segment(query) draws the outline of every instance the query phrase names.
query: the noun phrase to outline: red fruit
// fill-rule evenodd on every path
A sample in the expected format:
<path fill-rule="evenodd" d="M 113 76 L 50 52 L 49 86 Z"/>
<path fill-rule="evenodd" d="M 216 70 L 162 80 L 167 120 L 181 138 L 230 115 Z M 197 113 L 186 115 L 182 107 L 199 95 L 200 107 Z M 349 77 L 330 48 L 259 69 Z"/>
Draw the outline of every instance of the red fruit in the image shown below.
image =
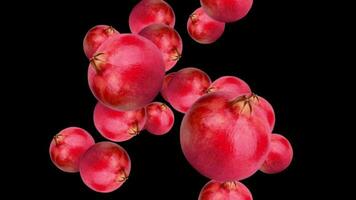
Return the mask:
<path fill-rule="evenodd" d="M 274 110 L 271 104 L 265 99 L 263 97 L 252 94 L 252 96 L 250 95 L 252 97 L 258 97 L 253 99 L 258 101 L 253 101 L 253 104 L 254 102 L 256 108 L 255 111 L 256 115 L 258 113 L 262 115 L 268 124 L 269 125 L 270 133 L 272 133 L 275 123 L 275 115 Z"/>
<path fill-rule="evenodd" d="M 270 131 L 267 123 L 258 115 L 252 113 L 255 108 L 254 104 L 247 99 L 240 97 L 230 101 L 229 95 L 222 92 L 217 92 L 205 95 L 195 102 L 183 119 L 180 130 L 180 140 L 183 153 L 190 164 L 203 175 L 211 179 L 224 182 L 225 181 L 242 180 L 254 174 L 262 165 L 268 153 L 270 144 Z"/>
<path fill-rule="evenodd" d="M 240 182 L 235 181 L 231 182 L 226 182 L 222 183 L 212 180 L 211 180 L 203 187 L 199 195 L 199 199 L 197 200 L 253 200 L 252 195 L 248 188 L 243 184 Z"/>
<path fill-rule="evenodd" d="M 166 25 L 162 24 L 153 24 L 146 27 L 139 32 L 139 36 L 140 35 L 150 40 L 161 50 L 165 64 L 165 70 L 167 71 L 171 69 L 177 62 L 181 57 L 182 51 L 182 40 L 180 36 L 177 31 L 170 27 Z"/>
<path fill-rule="evenodd" d="M 211 83 L 209 76 L 204 72 L 199 69 L 195 68 L 184 68 L 177 72 L 169 82 L 168 86 L 164 92 L 168 102 L 172 105 L 172 107 L 178 111 L 183 113 L 187 112 L 193 103 L 199 98 L 206 93 L 207 90 Z"/>
<path fill-rule="evenodd" d="M 138 33 L 144 28 L 149 25 L 158 23 L 163 24 L 165 24 L 173 28 L 175 23 L 175 15 L 173 10 L 170 6 L 169 4 L 162 0 L 141 0 L 132 10 L 129 16 L 129 23 L 130 29 L 132 33 Z"/>
<path fill-rule="evenodd" d="M 131 167 L 131 162 L 128 154 L 122 147 L 117 144 L 110 142 L 100 142 L 88 149 L 88 150 L 81 158 L 79 167 L 80 171 L 80 175 L 83 181 L 88 187 L 97 192 L 107 193 L 113 191 L 117 189 L 127 180 L 130 173 Z"/>
<path fill-rule="evenodd" d="M 119 111 L 113 110 L 105 106 L 98 102 L 94 110 L 94 124 L 97 129 L 103 137 L 112 141 L 119 142 L 128 140 L 139 133 L 143 128 L 145 124 L 146 120 L 146 115 L 145 108 L 141 108 L 136 110 L 128 111 Z"/>
<path fill-rule="evenodd" d="M 88 71 L 88 79 L 91 90 L 96 98 L 107 107 L 118 110 L 133 110 L 141 108 L 145 106 L 152 101 L 159 92 L 162 86 L 165 71 L 162 55 L 158 48 L 151 42 L 147 39 L 141 36 L 134 34 L 121 34 L 113 37 L 102 44 L 97 51 L 95 56 L 91 60 Z"/>
<path fill-rule="evenodd" d="M 247 83 L 240 79 L 236 77 L 232 76 L 224 76 L 217 79 L 212 83 L 208 89 L 208 93 L 219 91 L 222 92 L 227 92 L 231 97 L 232 98 L 236 98 L 234 97 L 240 96 L 247 93 L 251 93 L 251 90 Z"/>
<path fill-rule="evenodd" d="M 92 137 L 88 132 L 83 129 L 75 127 L 70 127 L 65 129 L 64 129 L 54 136 L 53 140 L 51 142 L 49 150 L 51 160 L 57 167 L 63 171 L 68 172 L 79 172 L 79 159 L 84 152 L 95 143 L 94 139 Z"/>
<path fill-rule="evenodd" d="M 281 172 L 287 168 L 291 163 L 293 156 L 293 151 L 292 147 L 290 143 L 286 138 L 281 135 L 277 134 L 272 134 L 271 141 L 271 148 L 265 161 L 260 170 L 265 173 L 268 174 L 273 174 Z"/>
<path fill-rule="evenodd" d="M 171 80 L 176 73 L 177 72 L 172 72 L 170 73 L 165 75 L 162 86 L 160 93 L 161 91 L 161 96 L 167 101 L 166 93 L 167 91 L 168 86 Z"/>
<path fill-rule="evenodd" d="M 88 59 L 93 58 L 94 54 L 101 44 L 107 40 L 115 35 L 119 34 L 120 33 L 111 26 L 105 25 L 97 25 L 89 30 L 85 36 L 85 37 L 83 41 L 83 45 L 84 51 Z"/>
<path fill-rule="evenodd" d="M 225 25 L 225 23 L 217 21 L 212 18 L 208 16 L 202 8 L 199 8 L 193 12 L 190 16 L 187 23 L 187 28 L 188 32 L 192 39 L 193 39 L 197 42 L 203 44 L 209 44 L 214 42 L 221 37 L 224 31 Z"/>
<path fill-rule="evenodd" d="M 172 111 L 166 104 L 158 102 L 153 102 L 146 106 L 147 115 L 147 119 L 145 127 L 146 130 L 151 133 L 155 135 L 162 135 L 170 131 L 173 126 L 174 122 L 174 115 Z"/>
<path fill-rule="evenodd" d="M 251 9 L 253 2 L 253 0 L 200 0 L 202 6 L 205 11 L 208 15 L 216 20 L 223 22 L 233 22 L 239 20 L 245 16 L 246 16 L 250 9 Z"/>

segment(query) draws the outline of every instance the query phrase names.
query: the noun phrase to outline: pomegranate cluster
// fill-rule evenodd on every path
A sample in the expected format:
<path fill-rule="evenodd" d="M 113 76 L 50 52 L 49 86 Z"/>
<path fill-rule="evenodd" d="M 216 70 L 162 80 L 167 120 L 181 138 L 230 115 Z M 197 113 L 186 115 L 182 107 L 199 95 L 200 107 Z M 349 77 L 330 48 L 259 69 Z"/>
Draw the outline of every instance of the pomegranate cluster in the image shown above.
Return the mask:
<path fill-rule="evenodd" d="M 212 82 L 208 74 L 195 67 L 187 67 L 175 72 L 165 73 L 174 67 L 182 56 L 183 42 L 178 32 L 174 29 L 175 15 L 171 6 L 163 0 L 142 0 L 132 10 L 129 17 L 129 25 L 132 33 L 121 33 L 111 26 L 105 25 L 97 25 L 88 31 L 83 42 L 83 48 L 89 62 L 87 77 L 90 89 L 98 101 L 94 109 L 93 122 L 98 132 L 109 141 L 95 143 L 93 137 L 84 129 L 77 127 L 70 127 L 61 131 L 53 137 L 49 149 L 50 157 L 55 166 L 65 172 L 79 172 L 84 184 L 94 191 L 106 193 L 116 190 L 128 179 L 131 169 L 131 160 L 126 150 L 115 142 L 123 142 L 129 140 L 144 130 L 155 135 L 164 135 L 170 131 L 174 123 L 174 114 L 168 104 L 176 110 L 185 114 L 180 126 L 180 142 L 183 153 L 189 163 L 201 174 L 211 180 L 202 188 L 198 200 L 252 200 L 252 196 L 248 188 L 239 181 L 251 176 L 259 170 L 268 174 L 279 173 L 288 167 L 292 161 L 293 151 L 290 142 L 281 135 L 272 133 L 275 123 L 275 113 L 271 104 L 264 98 L 253 93 L 248 84 L 238 77 L 232 76 L 223 76 Z M 237 21 L 244 17 L 252 6 L 252 0 L 201 0 L 201 6 L 189 16 L 187 26 L 189 35 L 197 42 L 207 44 L 214 42 L 223 34 L 225 23 Z M 153 101 L 159 93 L 169 104 Z"/>

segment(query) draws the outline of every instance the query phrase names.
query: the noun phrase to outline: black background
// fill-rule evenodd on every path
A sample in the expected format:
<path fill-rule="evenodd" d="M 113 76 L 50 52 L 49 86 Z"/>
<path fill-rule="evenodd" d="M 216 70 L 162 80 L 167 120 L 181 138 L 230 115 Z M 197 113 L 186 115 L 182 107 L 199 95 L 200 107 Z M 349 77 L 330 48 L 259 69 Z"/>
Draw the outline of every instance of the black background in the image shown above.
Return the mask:
<path fill-rule="evenodd" d="M 45 195 L 47 199 L 53 198 L 80 197 L 84 199 L 197 199 L 200 190 L 209 180 L 196 172 L 186 161 L 181 151 L 179 143 L 179 126 L 183 115 L 175 111 L 175 127 L 165 136 L 154 136 L 145 131 L 129 141 L 120 143 L 129 153 L 132 163 L 132 170 L 128 181 L 119 189 L 109 194 L 94 193 L 82 183 L 79 174 L 68 174 L 59 170 L 51 163 L 48 152 L 49 143 L 54 135 L 60 130 L 69 126 L 78 126 L 90 131 L 98 143 L 105 140 L 95 129 L 92 119 L 93 110 L 96 102 L 87 85 L 87 72 L 88 62 L 83 52 L 82 41 L 87 31 L 97 24 L 110 24 L 122 33 L 129 32 L 128 17 L 132 8 L 139 0 L 131 1 L 99 2 L 82 4 L 82 6 L 62 5 L 48 5 L 42 17 L 48 19 L 52 23 L 42 23 L 35 34 L 44 45 L 38 53 L 34 63 L 39 63 L 41 67 L 33 70 L 41 73 L 33 80 L 34 87 L 40 89 L 33 92 L 35 104 L 33 112 L 39 115 L 35 120 L 37 140 L 38 144 L 34 145 L 38 151 L 36 157 L 39 161 L 35 167 L 39 172 L 40 185 L 35 186 L 36 197 Z M 275 132 L 282 134 L 290 140 L 294 148 L 295 157 L 291 166 L 282 173 L 274 175 L 266 175 L 259 172 L 242 182 L 251 190 L 255 200 L 270 199 L 303 199 L 317 195 L 314 186 L 318 181 L 316 170 L 320 165 L 317 151 L 311 151 L 315 132 L 315 120 L 312 114 L 318 110 L 309 101 L 309 96 L 316 93 L 319 83 L 314 81 L 315 75 L 310 69 L 312 64 L 308 60 L 312 54 L 312 49 L 305 40 L 306 35 L 311 34 L 306 16 L 307 10 L 302 10 L 296 1 L 269 0 L 271 1 L 256 0 L 250 13 L 242 20 L 226 25 L 224 35 L 215 43 L 208 45 L 202 45 L 195 42 L 190 38 L 186 30 L 186 23 L 189 15 L 200 5 L 198 0 L 167 0 L 176 13 L 176 28 L 183 40 L 183 57 L 171 71 L 176 71 L 185 67 L 196 67 L 205 71 L 214 80 L 223 75 L 235 75 L 246 81 L 254 92 L 266 98 L 274 107 L 276 114 Z"/>

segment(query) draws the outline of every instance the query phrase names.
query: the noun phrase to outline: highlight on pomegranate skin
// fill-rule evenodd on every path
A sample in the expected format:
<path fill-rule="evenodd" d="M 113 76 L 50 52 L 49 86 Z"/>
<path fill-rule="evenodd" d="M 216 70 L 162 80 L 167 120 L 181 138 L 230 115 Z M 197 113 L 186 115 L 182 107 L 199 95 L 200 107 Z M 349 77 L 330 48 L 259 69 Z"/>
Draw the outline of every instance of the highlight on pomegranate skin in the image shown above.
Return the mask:
<path fill-rule="evenodd" d="M 182 40 L 178 32 L 174 29 L 166 25 L 162 24 L 153 24 L 146 27 L 139 32 L 139 35 L 143 36 L 151 41 L 161 50 L 165 64 L 165 69 L 166 71 L 170 70 L 173 66 L 175 66 L 178 61 L 181 57 L 182 53 L 182 44 L 183 46 Z"/>
<path fill-rule="evenodd" d="M 55 166 L 65 172 L 79 172 L 79 159 L 84 152 L 90 147 L 96 143 L 93 138 L 88 132 L 81 128 L 75 127 L 70 127 L 65 129 L 64 129 L 54 136 L 51 142 L 49 150 L 51 160 Z"/>
<path fill-rule="evenodd" d="M 271 134 L 267 122 L 259 115 L 251 114 L 255 106 L 246 99 L 238 97 L 234 100 L 230 100 L 229 95 L 223 92 L 215 92 L 204 96 L 197 100 L 183 118 L 180 129 L 180 141 L 182 150 L 189 163 L 199 172 L 203 175 L 211 179 L 223 182 L 241 180 L 249 177 L 255 173 L 262 165 L 266 158 L 270 148 L 270 138 Z"/>
<path fill-rule="evenodd" d="M 122 34 L 114 36 L 110 39 L 104 42 L 99 48 L 89 64 L 88 73 L 88 78 L 89 86 L 92 92 L 97 99 L 106 106 L 116 110 L 123 111 L 139 109 L 145 106 L 155 98 L 161 89 L 165 71 L 164 63 L 162 55 L 160 51 L 152 42 L 145 38 L 136 34 Z"/>
<path fill-rule="evenodd" d="M 94 124 L 96 128 L 103 137 L 112 141 L 119 142 L 126 141 L 139 134 L 142 129 L 144 128 L 146 120 L 146 115 L 145 108 L 141 108 L 136 110 L 126 111 L 119 111 L 111 109 L 98 102 L 95 107 L 94 112 Z"/>
<path fill-rule="evenodd" d="M 177 72 L 173 72 L 166 74 L 163 81 L 162 87 L 160 92 L 162 97 L 167 101 L 168 101 L 167 98 L 166 94 L 168 86 L 173 77 L 176 73 Z"/>
<path fill-rule="evenodd" d="M 97 25 L 90 29 L 86 34 L 83 41 L 83 47 L 85 54 L 89 59 L 93 57 L 96 51 L 102 43 L 106 41 L 106 40 L 119 33 L 116 29 L 111 26 L 105 25 Z"/>
<path fill-rule="evenodd" d="M 132 33 L 137 33 L 147 26 L 153 24 L 164 24 L 169 26 L 173 28 L 175 24 L 175 15 L 173 10 L 170 5 L 166 2 L 162 0 L 141 0 L 132 10 L 129 16 L 129 26 Z"/>
<path fill-rule="evenodd" d="M 149 132 L 155 135 L 163 135 L 170 131 L 174 124 L 174 114 L 172 110 L 166 104 L 159 102 L 153 102 L 146 106 L 147 118 L 145 129 Z"/>
<path fill-rule="evenodd" d="M 202 7 L 208 15 L 216 20 L 223 22 L 234 22 L 239 20 L 246 16 L 250 10 L 252 6 L 253 2 L 253 0 L 200 0 L 201 5 Z"/>
<path fill-rule="evenodd" d="M 225 23 L 216 20 L 207 15 L 204 10 L 200 7 L 191 14 L 188 20 L 187 24 L 187 28 L 188 32 L 192 39 L 199 43 L 204 44 L 210 44 L 214 42 L 220 38 L 224 32 L 225 27 Z"/>
<path fill-rule="evenodd" d="M 274 174 L 279 173 L 285 170 L 291 164 L 293 157 L 293 149 L 289 141 L 283 136 L 279 134 L 272 134 L 271 141 L 271 148 L 265 161 L 260 170 L 263 172 L 267 174 Z"/>
<path fill-rule="evenodd" d="M 252 194 L 246 186 L 240 182 L 236 181 L 226 182 L 220 182 L 212 180 L 211 180 L 204 186 L 200 192 L 198 200 L 253 200 Z"/>
<path fill-rule="evenodd" d="M 85 185 L 96 192 L 107 193 L 111 192 L 121 187 L 124 182 L 128 179 L 130 173 L 131 167 L 131 161 L 129 156 L 124 148 L 115 143 L 109 142 L 99 142 L 94 145 L 90 148 L 87 151 L 81 158 L 79 167 L 80 171 L 80 175 Z"/>
<path fill-rule="evenodd" d="M 252 93 L 252 92 L 248 84 L 241 79 L 237 77 L 233 76 L 222 76 L 214 81 L 210 86 L 207 91 L 207 93 L 218 92 L 216 91 L 225 92 L 232 98 L 236 98 L 234 97 L 240 96 L 247 93 Z"/>
<path fill-rule="evenodd" d="M 211 81 L 209 77 L 206 73 L 199 69 L 191 67 L 187 68 L 184 68 L 175 73 L 171 80 L 169 82 L 168 86 L 163 94 L 166 96 L 167 100 L 174 109 L 182 113 L 186 113 L 194 102 L 206 93 L 207 90 L 211 83 Z"/>

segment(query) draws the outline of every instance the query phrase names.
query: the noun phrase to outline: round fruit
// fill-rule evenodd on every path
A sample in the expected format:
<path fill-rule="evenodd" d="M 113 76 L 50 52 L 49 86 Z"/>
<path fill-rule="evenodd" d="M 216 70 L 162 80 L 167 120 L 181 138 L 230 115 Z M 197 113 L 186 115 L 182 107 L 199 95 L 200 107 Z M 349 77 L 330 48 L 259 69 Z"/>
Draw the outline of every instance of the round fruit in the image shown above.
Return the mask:
<path fill-rule="evenodd" d="M 271 141 L 271 148 L 265 161 L 260 170 L 265 173 L 268 174 L 273 174 L 281 172 L 287 168 L 291 163 L 293 156 L 293 151 L 292 147 L 290 143 L 286 138 L 281 135 L 277 134 L 272 134 Z"/>
<path fill-rule="evenodd" d="M 122 147 L 117 144 L 110 142 L 99 142 L 87 150 L 87 151 L 81 158 L 79 167 L 80 171 L 80 175 L 83 181 L 88 187 L 97 192 L 107 193 L 115 190 L 122 186 L 123 183 L 127 180 L 130 173 L 131 167 L 131 162 L 128 154 Z"/>
<path fill-rule="evenodd" d="M 174 74 L 173 78 L 169 82 L 168 86 L 163 94 L 166 96 L 167 100 L 172 106 L 176 110 L 183 113 L 186 113 L 194 102 L 203 95 L 207 93 L 206 92 L 211 83 L 211 81 L 209 77 L 206 73 L 199 69 L 195 68 L 184 68 Z"/>
<path fill-rule="evenodd" d="M 208 89 L 208 93 L 220 91 L 221 92 L 225 92 L 233 98 L 240 96 L 247 93 L 251 93 L 251 90 L 247 83 L 240 79 L 236 77 L 232 76 L 224 76 L 217 79 L 212 83 Z"/>
<path fill-rule="evenodd" d="M 120 33 L 111 26 L 105 25 L 97 25 L 89 30 L 85 36 L 85 37 L 83 41 L 83 45 L 84 51 L 86 55 L 89 59 L 93 57 L 96 51 L 102 43 L 106 41 L 108 39 L 117 34 L 119 34 Z"/>
<path fill-rule="evenodd" d="M 255 173 L 262 165 L 269 151 L 270 143 L 270 135 L 269 125 L 260 115 L 256 115 L 252 113 L 255 107 L 250 101 L 244 98 L 238 97 L 234 100 L 230 100 L 229 96 L 222 92 L 217 92 L 205 95 L 195 102 L 183 119 L 181 124 L 180 133 L 180 141 L 183 152 L 189 163 L 199 172 L 206 177 L 219 181 L 231 181 L 244 179 Z"/>
<path fill-rule="evenodd" d="M 70 127 L 65 129 L 64 129 L 54 136 L 51 142 L 49 150 L 51 160 L 57 167 L 63 171 L 68 172 L 79 172 L 79 159 L 84 152 L 95 143 L 94 139 L 88 132 L 81 128 L 75 127 Z"/>
<path fill-rule="evenodd" d="M 170 131 L 173 126 L 174 122 L 174 114 L 170 108 L 165 104 L 160 102 L 153 102 L 146 106 L 147 115 L 147 119 L 145 127 L 146 130 L 151 133 L 155 135 L 161 135 L 165 134 Z"/>
<path fill-rule="evenodd" d="M 167 71 L 171 69 L 177 62 L 181 57 L 182 51 L 182 40 L 180 36 L 177 31 L 170 27 L 166 25 L 162 24 L 153 24 L 146 27 L 139 32 L 139 36 L 140 35 L 152 41 L 161 51 L 164 59 L 165 65 L 165 70 Z"/>
<path fill-rule="evenodd" d="M 188 32 L 192 39 L 193 39 L 197 42 L 203 44 L 209 44 L 214 42 L 221 37 L 224 31 L 225 27 L 225 23 L 217 21 L 214 19 L 208 16 L 202 8 L 199 8 L 193 12 L 190 16 L 187 23 L 187 28 Z"/>
<path fill-rule="evenodd" d="M 208 15 L 216 20 L 223 22 L 233 22 L 239 20 L 245 16 L 246 16 L 250 9 L 251 9 L 253 2 L 253 0 L 200 0 L 202 6 L 205 11 Z"/>
<path fill-rule="evenodd" d="M 110 39 L 106 41 L 101 45 L 92 59 L 88 71 L 88 80 L 90 88 L 96 98 L 107 107 L 121 111 L 138 109 L 144 107 L 154 99 L 161 89 L 165 71 L 162 55 L 159 49 L 149 40 L 141 36 L 134 34 L 121 34 L 114 36 Z"/>
<path fill-rule="evenodd" d="M 105 106 L 98 102 L 94 110 L 94 124 L 95 126 L 102 136 L 112 141 L 118 142 L 125 141 L 130 139 L 141 131 L 145 125 L 146 119 L 146 115 L 145 108 L 141 108 L 136 110 L 128 111 L 119 111 L 113 110 Z"/>
<path fill-rule="evenodd" d="M 199 196 L 198 200 L 249 200 L 253 200 L 252 195 L 248 188 L 245 185 L 240 182 L 235 181 L 229 182 L 223 182 L 223 183 L 212 180 L 211 180 L 203 187 L 199 195 Z"/>
<path fill-rule="evenodd" d="M 162 0 L 141 0 L 132 10 L 129 16 L 129 23 L 130 29 L 132 33 L 137 33 L 147 26 L 153 24 L 165 24 L 171 27 L 174 27 L 175 21 L 175 15 L 173 10 L 170 6 L 169 4 Z"/>

